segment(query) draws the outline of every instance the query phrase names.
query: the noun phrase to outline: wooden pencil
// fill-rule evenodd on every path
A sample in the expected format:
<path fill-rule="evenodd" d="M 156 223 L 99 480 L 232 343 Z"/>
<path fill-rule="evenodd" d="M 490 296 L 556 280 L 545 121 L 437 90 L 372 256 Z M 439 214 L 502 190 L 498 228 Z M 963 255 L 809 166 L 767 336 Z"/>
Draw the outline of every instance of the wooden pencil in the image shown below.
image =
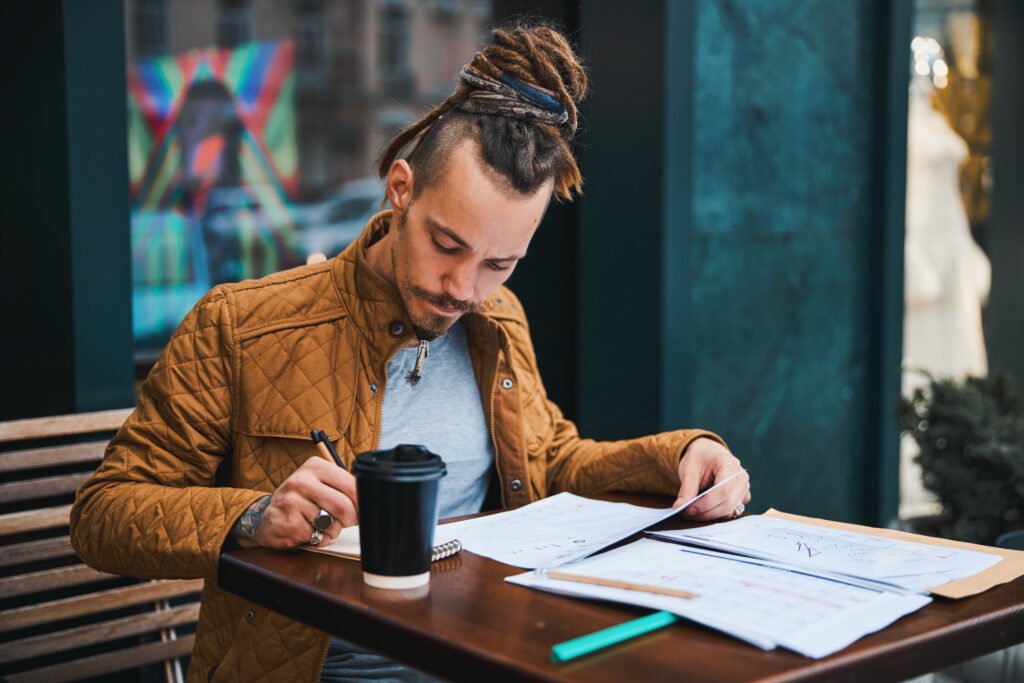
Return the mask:
<path fill-rule="evenodd" d="M 574 574 L 557 570 L 546 570 L 545 575 L 550 578 L 604 586 L 620 588 L 689 599 L 696 598 L 698 594 L 678 589 L 629 582 Z"/>

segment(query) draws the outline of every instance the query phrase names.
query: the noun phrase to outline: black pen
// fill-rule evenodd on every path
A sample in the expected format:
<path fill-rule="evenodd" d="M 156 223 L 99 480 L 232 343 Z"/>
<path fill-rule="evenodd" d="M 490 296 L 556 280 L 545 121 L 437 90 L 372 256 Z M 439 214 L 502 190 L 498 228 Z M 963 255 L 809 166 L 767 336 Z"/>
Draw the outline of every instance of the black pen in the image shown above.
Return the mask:
<path fill-rule="evenodd" d="M 321 430 L 311 430 L 311 436 L 313 441 L 325 457 L 329 456 L 341 469 L 345 470 L 347 469 L 325 433 Z"/>

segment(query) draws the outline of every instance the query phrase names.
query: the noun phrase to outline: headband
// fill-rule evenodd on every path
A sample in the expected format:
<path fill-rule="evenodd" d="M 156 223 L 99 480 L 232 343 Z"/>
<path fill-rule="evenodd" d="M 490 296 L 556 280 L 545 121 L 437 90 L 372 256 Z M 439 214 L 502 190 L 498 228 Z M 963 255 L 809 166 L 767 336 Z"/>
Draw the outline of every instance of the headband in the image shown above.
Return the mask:
<path fill-rule="evenodd" d="M 469 94 L 456 108 L 472 113 L 493 114 L 563 126 L 568 120 L 568 113 L 563 105 L 552 95 L 534 86 L 506 74 L 489 62 L 479 51 L 471 62 L 460 71 L 459 80 L 472 88 Z M 576 130 L 576 122 L 569 125 L 572 130 Z"/>

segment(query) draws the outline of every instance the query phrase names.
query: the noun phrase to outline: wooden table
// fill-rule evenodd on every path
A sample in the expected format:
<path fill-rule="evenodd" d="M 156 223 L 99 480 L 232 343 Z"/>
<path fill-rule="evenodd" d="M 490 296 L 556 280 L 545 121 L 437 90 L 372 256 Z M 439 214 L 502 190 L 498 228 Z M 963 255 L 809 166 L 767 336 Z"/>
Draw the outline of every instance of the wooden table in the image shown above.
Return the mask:
<path fill-rule="evenodd" d="M 677 624 L 567 664 L 557 665 L 549 661 L 550 648 L 554 644 L 643 615 L 650 611 L 563 597 L 504 583 L 503 578 L 524 571 L 466 552 L 434 564 L 428 592 L 416 593 L 372 589 L 362 583 L 359 563 L 311 553 L 288 553 L 259 548 L 234 551 L 221 556 L 219 586 L 248 600 L 441 677 L 459 681 L 739 681 L 899 681 L 1024 641 L 1024 577 L 974 597 L 953 601 L 941 599 L 825 659 L 813 660 L 781 649 L 765 652 L 699 625 Z M 620 496 L 614 499 L 665 505 L 648 497 Z M 689 525 L 669 522 L 658 528 L 680 528 Z"/>

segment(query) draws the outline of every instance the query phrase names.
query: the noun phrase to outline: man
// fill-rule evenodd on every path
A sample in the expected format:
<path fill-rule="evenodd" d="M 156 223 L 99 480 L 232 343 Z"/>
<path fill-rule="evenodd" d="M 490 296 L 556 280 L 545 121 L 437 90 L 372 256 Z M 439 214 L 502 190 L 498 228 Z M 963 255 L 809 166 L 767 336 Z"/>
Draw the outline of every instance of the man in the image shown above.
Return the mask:
<path fill-rule="evenodd" d="M 333 537 L 359 519 L 353 476 L 314 454 L 309 430 L 324 429 L 348 465 L 361 452 L 404 442 L 422 443 L 444 457 L 450 474 L 441 483 L 441 517 L 479 511 L 484 504 L 517 507 L 559 491 L 644 490 L 677 495 L 677 505 L 742 468 L 715 434 L 687 429 L 626 441 L 601 443 L 583 439 L 544 394 L 522 306 L 502 284 L 522 258 L 552 196 L 568 199 L 581 182 L 570 148 L 586 78 L 563 36 L 545 27 L 519 26 L 494 31 L 491 44 L 460 74 L 460 88 L 429 115 L 398 136 L 380 163 L 392 209 L 373 218 L 360 238 L 337 258 L 250 282 L 221 286 L 209 293 L 183 321 L 142 389 L 139 406 L 112 441 L 102 465 L 79 493 L 72 515 L 72 540 L 80 555 L 94 567 L 142 577 L 216 577 L 217 558 L 227 542 L 287 549 Z M 189 680 L 270 679 L 415 678 L 411 671 L 225 593 L 211 580 L 206 581 Z M 691 513 L 696 520 L 733 516 L 749 498 L 748 478 L 743 474 L 698 502 Z M 322 535 L 311 523 L 324 510 L 334 521 Z M 397 156 L 411 142 L 415 147 L 405 160 Z"/>

